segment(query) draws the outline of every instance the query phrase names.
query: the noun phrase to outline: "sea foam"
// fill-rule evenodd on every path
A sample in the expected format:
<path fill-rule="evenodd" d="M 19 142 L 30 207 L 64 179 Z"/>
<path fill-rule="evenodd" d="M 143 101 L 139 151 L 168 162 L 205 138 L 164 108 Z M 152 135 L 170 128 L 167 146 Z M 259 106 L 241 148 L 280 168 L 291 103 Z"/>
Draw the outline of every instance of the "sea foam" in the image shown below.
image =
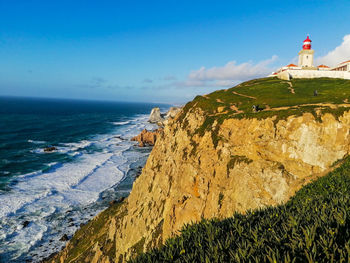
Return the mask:
<path fill-rule="evenodd" d="M 48 169 L 18 176 L 10 191 L 0 195 L 0 255 L 12 262 L 21 262 L 27 259 L 34 261 L 38 261 L 61 248 L 64 242 L 59 239 L 65 234 L 72 235 L 79 226 L 106 206 L 99 205 L 101 193 L 116 186 L 125 176 L 132 162 L 148 155 L 148 152 L 134 151 L 133 148 L 136 143 L 128 141 L 131 137 L 136 135 L 144 128 L 151 129 L 155 127 L 147 122 L 147 115 L 141 115 L 131 120 L 119 125 L 115 131 L 109 134 L 99 135 L 92 139 L 73 143 L 65 143 L 57 146 L 58 152 L 70 154 L 73 158 L 73 162 L 63 163 L 53 162 L 48 165 Z M 85 151 L 92 146 L 96 147 L 97 151 Z M 43 154 L 38 149 L 36 153 Z"/>

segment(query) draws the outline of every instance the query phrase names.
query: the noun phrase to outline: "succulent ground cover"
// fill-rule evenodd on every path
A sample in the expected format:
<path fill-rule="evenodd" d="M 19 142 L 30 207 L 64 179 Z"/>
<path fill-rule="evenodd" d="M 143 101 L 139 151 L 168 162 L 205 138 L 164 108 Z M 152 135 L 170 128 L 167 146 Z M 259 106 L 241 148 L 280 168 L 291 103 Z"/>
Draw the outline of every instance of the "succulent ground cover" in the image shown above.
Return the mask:
<path fill-rule="evenodd" d="M 167 240 L 164 246 L 141 255 L 129 262 L 141 262 L 349 262 L 350 258 L 350 157 L 344 160 L 342 164 L 332 172 L 305 186 L 294 195 L 286 204 L 275 207 L 269 207 L 257 210 L 249 211 L 244 215 L 236 213 L 230 218 L 222 220 L 215 219 L 209 220 L 203 220 L 199 223 L 185 226 L 179 236 Z"/>

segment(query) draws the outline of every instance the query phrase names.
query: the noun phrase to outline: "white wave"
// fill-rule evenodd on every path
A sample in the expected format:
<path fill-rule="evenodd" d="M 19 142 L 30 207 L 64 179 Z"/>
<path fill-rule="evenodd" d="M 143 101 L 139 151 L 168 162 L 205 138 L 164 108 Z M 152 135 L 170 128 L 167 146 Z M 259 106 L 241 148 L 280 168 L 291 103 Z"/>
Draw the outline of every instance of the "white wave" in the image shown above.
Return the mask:
<path fill-rule="evenodd" d="M 29 152 L 41 154 L 43 153 L 48 153 L 53 152 L 55 151 L 45 152 L 44 149 L 45 148 L 36 148 L 38 149 L 34 149 Z"/>
<path fill-rule="evenodd" d="M 10 213 L 14 213 L 26 205 L 32 205 L 40 199 L 46 198 L 51 196 L 54 191 L 57 194 L 61 194 L 64 192 L 71 191 L 73 186 L 74 187 L 79 184 L 79 182 L 103 165 L 112 155 L 111 153 L 97 154 L 87 155 L 83 156 L 79 162 L 66 164 L 52 172 L 44 173 L 39 176 L 31 177 L 16 184 L 9 195 L 0 195 L 0 203 L 2 204 L 0 208 L 0 218 Z M 34 173 L 30 174 L 34 176 Z"/>
<path fill-rule="evenodd" d="M 54 146 L 55 148 L 56 149 L 48 152 L 45 151 L 45 148 L 39 148 L 31 150 L 31 152 L 41 154 L 53 153 L 56 152 L 61 153 L 65 153 L 69 154 L 79 152 L 77 151 L 91 146 L 96 142 L 92 140 L 83 140 L 79 142 L 69 143 L 63 143 L 58 146 Z"/>
<path fill-rule="evenodd" d="M 48 166 L 51 167 L 55 166 L 59 163 L 57 162 L 51 162 L 53 163 L 49 163 Z"/>
<path fill-rule="evenodd" d="M 73 157 L 77 157 L 82 155 L 82 153 L 80 152 L 68 152 L 69 155 Z"/>
<path fill-rule="evenodd" d="M 35 144 L 42 144 L 46 143 L 46 141 L 32 140 L 28 139 L 30 140 L 27 140 L 27 142 Z"/>
<path fill-rule="evenodd" d="M 58 147 L 59 150 L 66 151 L 64 150 L 76 151 L 80 149 L 83 149 L 90 146 L 95 142 L 93 141 L 85 140 L 81 140 L 83 141 L 72 143 L 67 143 L 61 144 L 66 147 Z"/>
<path fill-rule="evenodd" d="M 101 193 L 113 187 L 120 182 L 127 172 L 131 163 L 147 153 L 129 151 L 134 143 L 127 140 L 145 128 L 152 129 L 155 125 L 147 123 L 148 115 L 140 115 L 128 121 L 128 125 L 117 125 L 112 133 L 98 136 L 92 139 L 73 143 L 63 143 L 56 146 L 59 153 L 65 153 L 75 157 L 73 162 L 63 164 L 55 162 L 49 164 L 49 168 L 45 172 L 39 171 L 16 177 L 18 182 L 12 186 L 11 191 L 0 195 L 0 250 L 14 251 L 14 257 L 24 255 L 30 252 L 39 255 L 37 259 L 40 260 L 40 256 L 47 256 L 55 251 L 64 243 L 60 239 L 63 233 L 73 233 L 77 226 L 67 229 L 67 213 L 74 208 L 79 210 L 95 203 L 99 198 Z M 85 222 L 98 211 L 94 210 L 86 215 L 84 211 L 72 217 L 75 222 Z M 83 150 L 92 145 L 101 150 L 90 153 Z M 43 149 L 37 149 L 33 152 L 44 153 Z M 24 221 L 30 221 L 29 225 L 24 228 Z M 46 242 L 40 243 L 40 247 L 36 246 L 37 242 Z M 52 243 L 48 242 L 53 239 Z"/>
<path fill-rule="evenodd" d="M 130 123 L 130 121 L 121 121 L 119 122 L 112 122 L 112 124 L 117 125 L 125 125 Z"/>

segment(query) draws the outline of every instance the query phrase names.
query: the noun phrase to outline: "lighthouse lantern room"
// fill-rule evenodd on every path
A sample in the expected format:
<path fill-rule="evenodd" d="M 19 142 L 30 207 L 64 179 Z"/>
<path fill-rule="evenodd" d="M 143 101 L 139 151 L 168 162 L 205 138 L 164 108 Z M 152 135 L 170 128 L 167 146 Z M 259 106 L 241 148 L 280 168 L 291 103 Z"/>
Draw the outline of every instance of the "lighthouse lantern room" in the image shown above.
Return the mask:
<path fill-rule="evenodd" d="M 306 69 L 314 69 L 313 62 L 314 52 L 315 51 L 311 49 L 311 40 L 308 35 L 307 37 L 303 43 L 302 49 L 299 53 L 299 61 L 298 66 L 303 68 Z"/>

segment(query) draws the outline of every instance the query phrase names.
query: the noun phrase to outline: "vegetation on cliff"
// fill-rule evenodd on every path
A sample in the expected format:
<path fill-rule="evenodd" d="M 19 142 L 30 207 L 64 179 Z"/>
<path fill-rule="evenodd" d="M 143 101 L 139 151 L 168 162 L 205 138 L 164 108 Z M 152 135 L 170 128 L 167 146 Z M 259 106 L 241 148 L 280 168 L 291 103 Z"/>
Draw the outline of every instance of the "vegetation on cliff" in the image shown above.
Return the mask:
<path fill-rule="evenodd" d="M 202 96 L 198 96 L 192 101 L 187 104 L 178 119 L 181 122 L 186 116 L 189 111 L 195 112 L 198 108 L 206 115 L 206 119 L 202 126 L 194 132 L 202 136 L 204 132 L 213 128 L 215 122 L 216 131 L 225 119 L 239 118 L 237 119 L 247 118 L 245 119 L 253 118 L 262 119 L 275 116 L 275 122 L 293 115 L 300 116 L 304 113 L 310 112 L 320 121 L 319 117 L 323 113 L 329 112 L 336 116 L 340 116 L 345 111 L 349 109 L 350 105 L 348 101 L 350 94 L 350 80 L 325 78 L 309 79 L 293 79 L 290 81 L 286 81 L 275 78 L 264 78 L 248 81 L 240 84 L 232 88 L 223 90 L 219 90 L 207 95 Z M 215 145 L 218 140 L 213 132 L 213 139 Z M 186 126 L 186 121 L 182 124 Z"/>
<path fill-rule="evenodd" d="M 203 96 L 199 96 L 185 106 L 181 112 L 165 126 L 154 147 L 141 174 L 135 181 L 131 193 L 122 204 L 109 208 L 79 230 L 61 253 L 52 258 L 49 262 L 125 262 L 141 253 L 163 245 L 168 238 L 173 237 L 187 224 L 199 222 L 203 219 L 216 219 L 185 227 L 180 237 L 169 240 L 163 248 L 141 256 L 136 261 L 196 262 L 215 261 L 261 261 L 294 262 L 303 261 L 309 257 L 326 261 L 339 260 L 347 254 L 349 234 L 347 217 L 349 204 L 347 193 L 349 189 L 348 162 L 334 173 L 301 191 L 289 203 L 273 208 L 269 206 L 285 203 L 303 186 L 312 180 L 323 176 L 334 169 L 334 163 L 350 155 L 350 104 L 348 100 L 350 93 L 350 81 L 335 79 L 316 79 L 284 81 L 272 78 L 266 78 L 243 83 L 231 89 L 219 91 Z M 245 211 L 268 206 L 266 210 Z"/>
<path fill-rule="evenodd" d="M 178 237 L 167 240 L 166 244 L 162 247 L 140 255 L 135 259 L 129 261 L 134 263 L 139 262 L 349 262 L 350 248 L 350 158 L 347 158 L 341 166 L 326 176 L 321 178 L 314 182 L 307 185 L 297 192 L 293 198 L 284 205 L 251 211 L 244 215 L 237 213 L 232 217 L 224 220 L 203 220 L 197 224 L 185 226 Z"/>

